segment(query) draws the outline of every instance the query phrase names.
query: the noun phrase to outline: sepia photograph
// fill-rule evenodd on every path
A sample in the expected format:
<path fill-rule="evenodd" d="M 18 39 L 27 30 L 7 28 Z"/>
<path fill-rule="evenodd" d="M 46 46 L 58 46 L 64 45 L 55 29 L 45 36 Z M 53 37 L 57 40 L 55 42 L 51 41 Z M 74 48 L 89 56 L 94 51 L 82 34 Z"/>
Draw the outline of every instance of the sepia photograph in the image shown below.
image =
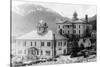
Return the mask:
<path fill-rule="evenodd" d="M 97 60 L 97 9 L 96 5 L 78 4 L 59 3 L 49 2 L 40 2 L 24 0 L 12 0 L 11 5 L 11 11 L 10 9 L 11 15 L 11 23 L 10 21 L 11 27 L 11 36 L 10 55 L 10 66 L 13 67 L 26 67 L 38 65 L 45 65 L 60 64 L 79 63 L 96 62 Z"/>

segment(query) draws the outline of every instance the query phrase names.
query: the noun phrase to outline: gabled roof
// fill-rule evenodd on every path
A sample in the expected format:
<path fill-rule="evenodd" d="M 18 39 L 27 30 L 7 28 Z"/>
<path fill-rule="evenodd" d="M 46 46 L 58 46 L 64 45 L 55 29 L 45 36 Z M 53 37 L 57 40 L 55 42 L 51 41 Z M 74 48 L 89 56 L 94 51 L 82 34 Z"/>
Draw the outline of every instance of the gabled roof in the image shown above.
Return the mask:
<path fill-rule="evenodd" d="M 76 20 L 72 20 L 69 22 L 74 23 L 86 23 L 86 22 L 80 19 Z"/>
<path fill-rule="evenodd" d="M 16 38 L 16 40 L 53 40 L 54 37 L 53 36 L 54 33 L 50 30 L 46 33 L 43 35 L 38 34 L 36 29 L 35 31 L 34 29 L 34 31 L 28 33 L 20 37 Z M 55 37 L 57 40 L 62 39 L 67 39 L 67 38 L 61 35 L 57 34 L 55 34 Z"/>
<path fill-rule="evenodd" d="M 46 33 L 43 35 L 38 34 L 36 29 L 35 31 L 34 29 L 34 31 L 28 33 L 20 37 L 16 38 L 18 40 L 53 40 L 53 34 L 51 30 L 50 30 Z"/>
<path fill-rule="evenodd" d="M 75 23 L 86 23 L 85 20 L 79 19 L 75 20 L 71 19 L 67 19 L 62 21 L 57 22 L 57 24 L 61 24 L 68 23 L 66 24 Z"/>
<path fill-rule="evenodd" d="M 55 36 L 57 40 L 66 39 L 67 39 L 67 38 L 59 34 L 56 34 Z"/>

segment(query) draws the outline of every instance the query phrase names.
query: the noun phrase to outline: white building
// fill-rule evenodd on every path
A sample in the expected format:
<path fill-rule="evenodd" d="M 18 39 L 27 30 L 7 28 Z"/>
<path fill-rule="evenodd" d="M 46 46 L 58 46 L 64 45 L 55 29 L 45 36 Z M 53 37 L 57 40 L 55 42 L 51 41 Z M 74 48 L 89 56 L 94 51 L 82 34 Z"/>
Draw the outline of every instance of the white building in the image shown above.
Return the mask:
<path fill-rule="evenodd" d="M 78 16 L 79 15 L 75 12 L 73 15 L 73 18 L 72 19 L 68 19 L 64 21 L 61 21 L 55 24 L 57 24 L 57 32 L 59 33 L 60 30 L 62 30 L 62 34 L 73 35 L 71 34 L 75 35 L 79 35 L 77 36 L 81 37 L 85 36 L 86 30 L 87 28 L 92 29 L 92 25 L 88 23 L 88 16 L 86 14 L 85 19 L 86 20 L 78 19 L 77 15 Z"/>
<path fill-rule="evenodd" d="M 66 38 L 59 35 L 54 34 L 51 30 L 48 30 L 48 26 L 47 25 L 44 21 L 40 21 L 40 22 L 37 26 L 37 30 L 35 30 L 20 37 L 16 38 L 16 45 L 18 46 L 17 50 L 18 49 L 16 52 L 16 56 L 19 56 L 23 58 L 23 60 L 29 60 L 38 59 L 36 58 L 41 59 L 48 59 L 58 55 L 65 54 L 67 54 L 67 40 Z"/>

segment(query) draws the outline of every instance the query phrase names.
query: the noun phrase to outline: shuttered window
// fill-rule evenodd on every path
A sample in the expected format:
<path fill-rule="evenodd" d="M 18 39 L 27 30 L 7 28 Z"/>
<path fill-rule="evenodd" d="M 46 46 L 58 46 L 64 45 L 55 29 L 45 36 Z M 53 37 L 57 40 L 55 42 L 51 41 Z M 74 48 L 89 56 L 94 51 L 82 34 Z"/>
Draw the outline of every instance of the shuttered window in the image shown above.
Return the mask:
<path fill-rule="evenodd" d="M 50 47 L 50 42 L 47 42 L 47 46 Z"/>
<path fill-rule="evenodd" d="M 41 46 L 44 46 L 44 42 L 41 42 Z"/>

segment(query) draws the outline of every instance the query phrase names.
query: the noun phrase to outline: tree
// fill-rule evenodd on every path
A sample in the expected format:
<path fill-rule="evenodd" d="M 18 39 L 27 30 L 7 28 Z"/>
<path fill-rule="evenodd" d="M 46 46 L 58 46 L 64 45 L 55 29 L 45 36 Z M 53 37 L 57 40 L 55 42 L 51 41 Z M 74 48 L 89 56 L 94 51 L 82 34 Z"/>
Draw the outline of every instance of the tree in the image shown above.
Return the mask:
<path fill-rule="evenodd" d="M 91 35 L 89 27 L 87 27 L 86 31 L 85 34 L 86 32 L 86 37 L 91 37 Z"/>

